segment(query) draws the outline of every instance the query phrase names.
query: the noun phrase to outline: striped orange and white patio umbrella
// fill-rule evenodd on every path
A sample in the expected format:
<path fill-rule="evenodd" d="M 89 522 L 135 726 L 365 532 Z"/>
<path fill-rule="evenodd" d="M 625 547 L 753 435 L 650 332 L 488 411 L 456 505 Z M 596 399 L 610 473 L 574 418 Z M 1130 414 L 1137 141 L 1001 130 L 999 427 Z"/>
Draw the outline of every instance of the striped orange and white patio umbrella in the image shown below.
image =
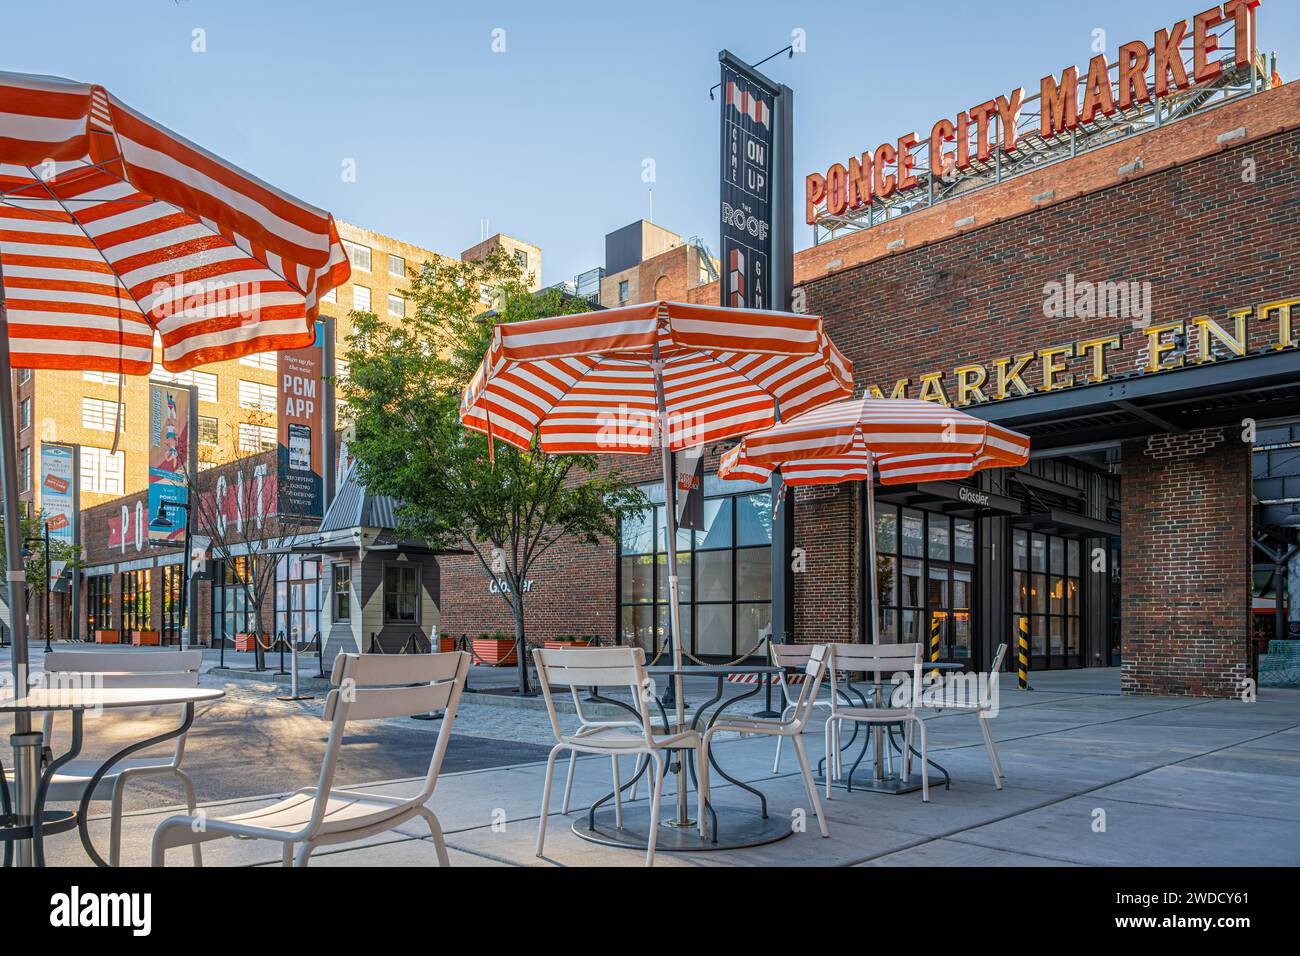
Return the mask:
<path fill-rule="evenodd" d="M 255 352 L 305 347 L 313 343 L 318 301 L 349 277 L 349 266 L 332 217 L 219 158 L 137 112 L 99 86 L 53 77 L 0 72 L 0 372 L 8 381 L 10 367 L 102 371 L 149 375 L 157 343 L 164 368 L 174 372 Z M 17 514 L 12 401 L 0 401 L 0 443 L 5 451 L 4 500 L 6 515 Z M 9 590 L 14 636 L 13 670 L 19 687 L 25 687 L 26 669 L 22 583 L 14 574 Z M 5 528 L 7 566 L 21 569 L 19 522 L 8 521 Z"/>
<path fill-rule="evenodd" d="M 671 453 L 770 426 L 778 417 L 806 411 L 852 395 L 853 366 L 830 341 L 819 316 L 666 302 L 656 302 L 615 309 L 498 325 L 489 351 L 462 398 L 461 419 L 465 426 L 526 451 L 535 438 L 548 453 L 647 454 L 659 447 L 665 489 L 671 486 Z M 670 547 L 668 555 L 674 666 L 681 666 L 676 554 Z M 675 511 L 667 506 L 667 541 L 676 540 Z"/>
<path fill-rule="evenodd" d="M 724 479 L 765 480 L 778 466 L 785 483 L 795 486 L 872 480 L 873 468 L 883 484 L 905 484 L 965 478 L 984 468 L 1017 467 L 1029 461 L 1030 440 L 1024 435 L 937 403 L 910 399 L 859 399 L 832 403 L 748 435 L 721 457 L 718 474 Z M 867 535 L 871 552 L 868 559 L 872 595 L 875 591 L 875 534 Z M 874 496 L 868 491 L 868 527 L 874 527 Z M 872 643 L 876 642 L 877 615 L 872 613 Z"/>

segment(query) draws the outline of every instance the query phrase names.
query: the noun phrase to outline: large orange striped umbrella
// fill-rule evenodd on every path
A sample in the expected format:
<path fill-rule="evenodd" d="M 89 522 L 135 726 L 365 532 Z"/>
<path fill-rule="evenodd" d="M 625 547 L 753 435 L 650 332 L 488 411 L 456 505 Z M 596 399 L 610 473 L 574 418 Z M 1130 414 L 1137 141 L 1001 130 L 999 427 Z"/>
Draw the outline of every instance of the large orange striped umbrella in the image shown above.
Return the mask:
<path fill-rule="evenodd" d="M 155 332 L 160 340 L 163 366 L 172 371 L 261 351 L 310 346 L 319 298 L 346 280 L 350 269 L 331 216 L 257 179 L 132 110 L 101 87 L 52 77 L 0 73 L 0 256 L 13 366 L 110 371 L 147 376 L 153 365 Z"/>
<path fill-rule="evenodd" d="M 8 381 L 10 367 L 91 370 L 147 375 L 153 367 L 156 336 L 165 368 L 174 372 L 255 352 L 306 347 L 313 342 L 318 300 L 349 277 L 349 266 L 331 216 L 259 180 L 139 114 L 98 86 L 52 77 L 0 72 L 0 372 Z M 16 687 L 26 687 L 26 644 L 24 618 L 20 523 L 11 519 L 5 526 Z M 12 401 L 0 400 L 5 514 L 18 514 Z"/>
<path fill-rule="evenodd" d="M 778 467 L 788 485 L 818 485 L 871 480 L 874 467 L 882 484 L 904 484 L 966 477 L 981 469 L 995 467 L 1017 467 L 1027 462 L 1030 450 L 1028 437 L 946 406 L 916 399 L 860 399 L 829 404 L 748 435 L 721 457 L 718 473 L 724 479 L 764 480 Z M 870 593 L 875 594 L 875 535 L 870 533 L 868 566 L 871 577 Z M 874 527 L 874 496 L 868 490 L 868 527 Z M 872 643 L 876 642 L 877 614 L 872 613 Z"/>
<path fill-rule="evenodd" d="M 490 350 L 462 398 L 461 419 L 465 426 L 525 450 L 536 434 L 543 450 L 562 453 L 647 454 L 658 444 L 665 488 L 671 487 L 671 452 L 742 434 L 774 423 L 778 419 L 852 395 L 852 365 L 829 340 L 819 316 L 663 302 L 655 302 L 616 309 L 497 325 Z M 670 606 L 675 667 L 681 666 L 676 552 L 668 549 Z M 675 509 L 667 507 L 667 541 L 676 539 Z"/>

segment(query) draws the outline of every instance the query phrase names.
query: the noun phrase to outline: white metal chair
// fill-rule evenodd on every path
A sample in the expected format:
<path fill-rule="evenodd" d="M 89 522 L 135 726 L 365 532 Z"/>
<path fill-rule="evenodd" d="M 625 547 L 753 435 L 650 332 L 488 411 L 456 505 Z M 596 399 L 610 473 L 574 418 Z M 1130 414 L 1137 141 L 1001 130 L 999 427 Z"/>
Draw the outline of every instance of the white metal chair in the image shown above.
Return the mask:
<path fill-rule="evenodd" d="M 45 654 L 43 683 L 50 687 L 92 685 L 104 688 L 197 687 L 202 651 L 59 651 Z M 98 781 L 92 800 L 110 800 L 110 840 L 108 860 L 111 866 L 120 865 L 122 806 L 125 786 L 129 781 L 148 776 L 172 776 L 182 785 L 188 810 L 193 813 L 197 803 L 192 779 L 181 768 L 187 733 L 176 738 L 171 754 L 129 757 L 118 762 Z M 46 799 L 57 802 L 79 802 L 103 761 L 88 757 L 76 757 L 60 767 L 51 780 Z M 54 715 L 51 711 L 43 716 L 43 736 L 48 746 L 54 726 Z M 195 865 L 201 865 L 201 854 L 197 844 L 193 850 Z M 134 709 L 122 708 L 120 712 L 129 712 Z M 5 774 L 12 780 L 12 770 Z"/>
<path fill-rule="evenodd" d="M 579 724 L 576 732 L 581 733 L 599 728 L 618 727 L 641 727 L 640 721 L 630 718 L 601 717 L 588 714 L 584 709 L 580 693 L 576 687 L 571 687 L 572 695 Z M 561 814 L 568 814 L 570 807 L 570 801 L 577 760 L 577 751 L 571 751 L 565 782 Z M 621 791 L 619 757 L 615 755 L 610 757 L 612 778 L 615 792 Z M 640 771 L 643 757 L 638 757 L 634 770 L 634 775 Z M 637 785 L 635 781 L 630 796 L 634 801 L 637 797 Z M 615 798 L 621 802 L 622 797 Z"/>
<path fill-rule="evenodd" d="M 334 686 L 325 700 L 323 718 L 332 724 L 317 786 L 304 789 L 270 806 L 227 817 L 173 816 L 162 822 L 153 834 L 152 865 L 163 866 L 166 849 L 228 837 L 280 841 L 284 866 L 306 866 L 315 847 L 347 843 L 389 830 L 419 815 L 429 827 L 439 867 L 450 865 L 441 825 L 426 803 L 433 794 L 468 671 L 470 656 L 463 652 L 422 655 L 337 655 L 331 677 Z M 400 797 L 333 788 L 333 781 L 348 722 L 428 714 L 438 710 L 445 712 L 424 782 L 416 796 Z"/>
<path fill-rule="evenodd" d="M 695 749 L 697 760 L 700 835 L 708 835 L 704 809 L 708 794 L 707 763 L 701 759 L 702 737 L 695 730 L 662 731 L 662 723 L 652 717 L 649 708 L 649 686 L 644 664 L 644 651 L 634 647 L 533 650 L 538 676 L 557 743 L 549 754 L 546 770 L 535 855 L 542 857 L 550 803 L 550 794 L 556 757 L 565 750 L 609 756 L 634 755 L 649 759 L 653 773 L 649 829 L 645 866 L 653 866 L 666 765 L 663 753 L 671 749 Z M 567 734 L 562 730 L 552 694 L 552 686 L 569 688 L 571 692 L 587 688 L 624 688 L 629 690 L 641 717 L 638 721 L 591 724 Z M 622 805 L 615 772 L 615 826 L 622 824 Z"/>
<path fill-rule="evenodd" d="M 790 738 L 798 760 L 806 789 L 816 815 L 822 837 L 828 837 L 829 833 L 812 775 L 802 736 L 817 702 L 817 696 L 826 673 L 830 651 L 826 645 L 813 645 L 808 648 L 803 681 L 790 719 L 770 720 L 757 718 L 723 717 L 705 732 L 700 760 L 705 764 L 714 735 L 723 732 L 776 736 L 779 742 L 786 737 Z"/>
<path fill-rule="evenodd" d="M 807 667 L 814 647 L 827 645 L 795 644 L 779 644 L 768 639 L 769 661 L 780 670 L 774 680 L 780 688 L 784 704 L 781 716 L 781 721 L 787 721 L 796 710 L 801 696 L 803 686 L 810 679 L 806 671 L 793 679 L 787 671 L 791 669 Z M 811 708 L 823 708 L 829 713 L 831 709 L 830 697 L 817 695 L 810 703 Z M 772 773 L 780 773 L 781 748 L 785 735 L 778 735 Z M 829 694 L 829 685 L 824 682 L 823 689 Z"/>
<path fill-rule="evenodd" d="M 850 721 L 869 725 L 904 724 L 906 728 L 903 767 L 904 778 L 910 774 L 913 729 L 919 727 L 923 802 L 929 802 L 926 727 L 920 712 L 921 700 L 922 645 L 918 643 L 899 644 L 832 644 L 830 666 L 832 712 L 825 725 L 825 744 L 829 762 L 831 753 L 838 753 L 843 721 Z M 837 675 L 858 672 L 881 675 L 883 699 L 890 686 L 887 675 L 911 670 L 910 688 L 901 706 L 854 706 L 843 703 L 837 687 Z M 828 762 L 826 777 L 826 799 L 832 799 L 832 769 Z M 887 752 L 878 736 L 875 744 Z M 835 775 L 842 772 L 836 764 Z"/>
<path fill-rule="evenodd" d="M 976 695 L 974 700 L 966 700 L 951 702 L 946 699 L 939 703 L 926 702 L 924 706 L 938 711 L 961 712 L 977 713 L 979 723 L 994 776 L 996 788 L 1002 790 L 1005 776 L 988 723 L 993 710 L 992 700 L 996 700 L 998 675 L 1008 647 L 1007 643 L 1002 643 L 996 652 L 983 686 L 975 689 Z"/>

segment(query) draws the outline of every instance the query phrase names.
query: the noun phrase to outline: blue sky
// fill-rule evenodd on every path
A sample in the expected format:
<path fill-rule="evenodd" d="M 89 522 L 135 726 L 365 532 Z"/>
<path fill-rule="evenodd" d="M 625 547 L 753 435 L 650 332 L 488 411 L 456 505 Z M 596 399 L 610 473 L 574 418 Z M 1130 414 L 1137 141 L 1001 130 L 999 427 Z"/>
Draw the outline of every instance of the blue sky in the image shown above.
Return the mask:
<path fill-rule="evenodd" d="M 795 188 L 801 197 L 803 175 L 913 129 L 926 134 L 934 121 L 1023 84 L 1032 95 L 1041 75 L 1089 60 L 1094 29 L 1105 29 L 1107 53 L 1207 7 L 1205 0 L 990 0 L 829 4 L 750 2 L 416 2 L 412 0 L 96 0 L 64 0 L 56 4 L 8 4 L 0 40 L 0 69 L 60 75 L 100 83 L 133 106 L 239 165 L 349 221 L 452 255 L 479 240 L 481 223 L 543 246 L 543 279 L 548 285 L 603 262 L 603 234 L 649 212 L 642 160 L 655 160 L 654 220 L 684 235 L 701 234 L 717 252 L 718 106 L 707 94 L 718 78 L 717 51 L 724 47 L 753 62 L 786 45 L 794 28 L 805 30 L 808 52 L 763 68 L 795 90 Z M 1284 80 L 1300 77 L 1300 2 L 1264 0 L 1258 11 L 1258 46 L 1277 51 Z M 343 182 L 341 170 L 345 160 L 356 160 L 356 182 Z M 504 30 L 505 52 L 491 51 L 496 29 Z M 203 30 L 206 52 L 193 52 L 194 30 Z M 795 245 L 809 245 L 811 232 L 800 224 Z"/>

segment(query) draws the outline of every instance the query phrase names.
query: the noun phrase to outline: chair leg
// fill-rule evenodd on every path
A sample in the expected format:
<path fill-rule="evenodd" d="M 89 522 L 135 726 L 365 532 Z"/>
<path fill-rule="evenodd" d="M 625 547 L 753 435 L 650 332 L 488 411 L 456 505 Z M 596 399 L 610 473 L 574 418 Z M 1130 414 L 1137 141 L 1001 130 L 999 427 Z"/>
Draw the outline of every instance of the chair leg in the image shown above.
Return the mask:
<path fill-rule="evenodd" d="M 711 744 L 711 736 L 707 731 L 696 754 L 697 770 L 697 811 L 700 836 L 702 840 L 708 839 L 708 809 L 711 797 L 709 775 L 709 751 Z"/>
<path fill-rule="evenodd" d="M 638 754 L 634 768 L 634 777 L 630 792 L 630 797 L 634 802 L 638 797 L 640 779 L 638 775 L 641 771 L 643 762 L 647 758 L 642 754 Z"/>
<path fill-rule="evenodd" d="M 779 735 L 776 738 L 776 744 L 773 768 L 773 774 L 779 773 L 780 767 L 781 750 L 783 741 L 783 736 Z M 788 705 L 782 710 L 781 721 L 786 722 L 792 710 L 792 705 Z"/>
<path fill-rule="evenodd" d="M 115 780 L 112 793 L 110 809 L 110 835 L 108 861 L 110 867 L 116 868 L 120 866 L 121 834 L 122 821 L 121 816 L 124 788 L 126 781 L 126 774 L 119 774 Z M 188 808 L 191 815 L 195 812 L 192 805 Z"/>
<path fill-rule="evenodd" d="M 292 842 L 287 842 L 282 845 L 282 867 L 292 867 L 294 862 L 294 846 Z"/>
<path fill-rule="evenodd" d="M 430 831 L 431 837 L 435 847 L 435 851 L 439 866 L 445 868 L 450 866 L 449 857 L 442 828 L 435 814 L 426 806 L 422 806 L 416 811 L 425 821 Z"/>
<path fill-rule="evenodd" d="M 820 831 L 823 838 L 829 837 L 829 832 L 812 777 L 808 759 L 801 735 L 795 735 L 791 740 L 799 762 L 806 788 L 818 821 Z"/>
<path fill-rule="evenodd" d="M 652 801 L 650 809 L 649 828 L 645 866 L 653 867 L 664 779 L 664 761 L 657 752 L 651 751 L 649 755 L 653 766 L 654 780 L 652 788 Z"/>
<path fill-rule="evenodd" d="M 562 814 L 568 814 L 570 805 L 570 798 L 572 786 L 574 780 L 577 754 L 576 751 L 571 751 L 569 764 L 567 772 L 562 804 Z"/>
<path fill-rule="evenodd" d="M 978 718 L 984 738 L 985 744 L 990 760 L 997 790 L 1003 789 L 1003 777 L 1000 764 L 995 745 L 987 720 L 982 717 Z"/>
<path fill-rule="evenodd" d="M 905 726 L 904 738 L 905 736 L 904 746 L 903 769 L 902 775 L 905 780 L 910 779 L 913 743 L 913 723 L 909 720 Z"/>
<path fill-rule="evenodd" d="M 919 731 L 920 741 L 920 758 L 922 781 L 923 802 L 929 802 L 928 781 L 928 762 L 927 731 L 923 720 L 917 719 L 915 722 Z"/>
<path fill-rule="evenodd" d="M 833 733 L 832 728 L 835 718 L 831 717 L 826 720 L 824 731 L 824 743 L 826 754 L 825 779 L 825 795 L 827 800 L 832 799 L 832 779 L 834 775 L 834 766 Z"/>
<path fill-rule="evenodd" d="M 621 786 L 619 770 L 619 757 L 616 755 L 611 757 L 611 768 L 614 791 L 615 813 L 615 821 L 617 829 L 622 829 L 622 813 Z"/>
<path fill-rule="evenodd" d="M 192 780 L 188 774 L 176 767 L 174 773 L 180 781 L 185 792 L 188 812 L 192 816 L 197 816 L 197 805 L 195 789 Z M 192 854 L 194 867 L 203 867 L 201 843 L 197 841 L 192 844 Z"/>
<path fill-rule="evenodd" d="M 550 752 L 545 772 L 542 802 L 539 820 L 539 825 L 535 855 L 539 857 L 543 856 L 543 848 L 549 810 L 550 793 L 555 762 L 557 756 L 564 749 L 564 745 L 556 745 Z"/>
<path fill-rule="evenodd" d="M 297 850 L 294 857 L 294 866 L 304 868 L 308 866 L 309 859 L 311 854 L 314 849 L 314 845 L 310 842 L 304 842 Z"/>

